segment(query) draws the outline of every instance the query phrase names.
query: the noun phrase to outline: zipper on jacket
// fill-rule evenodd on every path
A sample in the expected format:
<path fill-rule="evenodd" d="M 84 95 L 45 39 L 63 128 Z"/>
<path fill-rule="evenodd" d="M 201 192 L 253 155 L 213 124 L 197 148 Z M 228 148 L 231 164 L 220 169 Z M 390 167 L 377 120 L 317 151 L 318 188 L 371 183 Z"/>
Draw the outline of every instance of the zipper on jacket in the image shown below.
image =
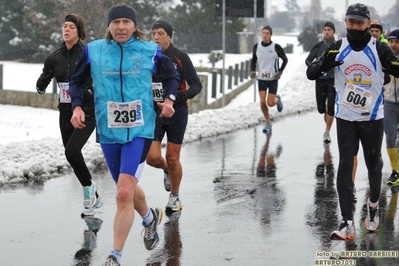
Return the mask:
<path fill-rule="evenodd" d="M 118 44 L 120 48 L 121 53 L 120 62 L 120 90 L 122 102 L 124 102 L 123 85 L 123 76 L 122 72 L 123 58 L 123 49 L 122 45 L 118 43 Z M 128 127 L 127 130 L 127 141 L 129 141 L 130 131 Z"/>
<path fill-rule="evenodd" d="M 70 79 L 70 70 L 71 66 L 70 59 L 70 54 L 68 50 L 67 51 L 67 60 L 68 64 L 67 71 L 67 81 L 69 85 Z"/>

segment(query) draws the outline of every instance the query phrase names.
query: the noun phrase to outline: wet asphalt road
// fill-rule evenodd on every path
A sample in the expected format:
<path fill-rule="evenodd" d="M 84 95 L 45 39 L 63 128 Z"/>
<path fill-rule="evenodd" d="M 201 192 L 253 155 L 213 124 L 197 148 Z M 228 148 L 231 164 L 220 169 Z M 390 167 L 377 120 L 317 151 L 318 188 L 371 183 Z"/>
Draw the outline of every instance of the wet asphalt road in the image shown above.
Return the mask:
<path fill-rule="evenodd" d="M 181 190 L 183 210 L 179 220 L 165 218 L 159 228 L 161 242 L 154 251 L 145 250 L 141 234 L 141 218 L 137 216 L 123 252 L 122 265 L 166 265 L 170 266 L 247 265 L 316 265 L 319 261 L 330 262 L 330 256 L 343 251 L 358 251 L 358 254 L 341 254 L 356 260 L 340 261 L 352 265 L 398 265 L 399 258 L 385 258 L 359 257 L 372 250 L 382 250 L 399 251 L 399 220 L 397 212 L 397 195 L 383 184 L 381 226 L 376 235 L 364 233 L 362 218 L 365 214 L 363 207 L 367 193 L 367 173 L 362 156 L 360 156 L 356 182 L 358 200 L 355 213 L 356 237 L 354 241 L 331 241 L 328 235 L 339 226 L 340 220 L 338 201 L 335 185 L 335 178 L 338 162 L 335 127 L 332 132 L 333 143 L 326 148 L 322 142 L 324 123 L 321 116 L 313 112 L 298 116 L 288 117 L 273 123 L 273 135 L 269 139 L 263 134 L 260 126 L 185 145 L 182 151 L 184 174 Z M 82 190 L 78 181 L 72 174 L 41 183 L 13 185 L 0 188 L 0 265 L 30 266 L 49 265 L 101 265 L 110 251 L 112 243 L 112 226 L 115 209 L 115 187 L 108 173 L 95 173 L 94 178 L 98 184 L 100 193 L 105 204 L 91 219 L 81 220 Z M 146 166 L 140 183 L 146 192 L 149 206 L 163 206 L 167 204 L 168 193 L 163 190 L 162 171 Z M 384 142 L 382 152 L 384 161 L 383 182 L 389 177 L 390 168 Z"/>

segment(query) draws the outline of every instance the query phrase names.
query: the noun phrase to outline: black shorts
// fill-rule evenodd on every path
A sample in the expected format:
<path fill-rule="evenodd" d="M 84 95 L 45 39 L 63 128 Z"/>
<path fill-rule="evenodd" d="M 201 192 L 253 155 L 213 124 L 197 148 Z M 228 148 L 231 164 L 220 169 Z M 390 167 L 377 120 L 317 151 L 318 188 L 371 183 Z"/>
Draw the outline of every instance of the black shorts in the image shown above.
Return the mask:
<path fill-rule="evenodd" d="M 156 124 L 154 134 L 154 140 L 162 142 L 166 132 L 168 142 L 171 142 L 177 144 L 183 144 L 184 136 L 188 121 L 188 107 L 185 103 L 183 104 L 174 105 L 175 113 L 171 118 L 159 118 L 160 111 L 161 111 L 159 107 L 156 107 L 157 116 L 156 120 Z"/>
<path fill-rule="evenodd" d="M 327 106 L 327 114 L 331 116 L 334 116 L 335 104 L 335 98 L 336 94 L 334 86 L 334 79 L 320 79 L 316 80 L 316 93 L 316 97 L 317 109 L 320 114 L 322 114 L 326 113 L 326 104 Z"/>
<path fill-rule="evenodd" d="M 278 82 L 277 80 L 258 80 L 258 91 L 267 91 L 267 89 L 269 89 L 269 93 L 272 94 L 277 94 Z"/>

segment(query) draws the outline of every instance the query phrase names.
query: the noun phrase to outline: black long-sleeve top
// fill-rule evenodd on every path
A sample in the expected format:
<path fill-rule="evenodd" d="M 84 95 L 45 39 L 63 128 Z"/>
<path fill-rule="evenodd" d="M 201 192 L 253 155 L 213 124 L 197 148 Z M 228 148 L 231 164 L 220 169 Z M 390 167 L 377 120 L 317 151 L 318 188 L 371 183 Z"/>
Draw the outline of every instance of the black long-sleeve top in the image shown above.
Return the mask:
<path fill-rule="evenodd" d="M 191 99 L 201 92 L 202 88 L 202 85 L 195 69 L 189 56 L 185 53 L 174 47 L 172 43 L 170 43 L 169 47 L 163 51 L 163 54 L 169 58 L 175 66 L 180 76 L 180 81 L 179 88 L 177 94 L 177 98 L 175 104 L 181 104 L 186 103 L 186 99 Z M 179 97 L 179 94 L 184 94 L 184 97 Z M 186 87 L 188 83 L 189 88 Z M 157 77 L 154 78 L 157 79 Z"/>
<path fill-rule="evenodd" d="M 77 65 L 77 61 L 79 56 L 84 49 L 82 42 L 77 42 L 72 48 L 68 50 L 64 42 L 61 47 L 47 57 L 45 61 L 43 71 L 37 81 L 36 85 L 40 90 L 44 91 L 47 87 L 51 81 L 54 76 L 57 82 L 58 83 L 69 83 Z M 85 81 L 83 86 L 84 90 L 83 91 L 83 108 L 86 112 L 90 112 L 90 114 L 94 115 L 94 102 L 92 86 L 92 80 L 89 76 Z M 58 107 L 60 111 L 66 111 L 71 112 L 71 103 L 59 103 Z"/>

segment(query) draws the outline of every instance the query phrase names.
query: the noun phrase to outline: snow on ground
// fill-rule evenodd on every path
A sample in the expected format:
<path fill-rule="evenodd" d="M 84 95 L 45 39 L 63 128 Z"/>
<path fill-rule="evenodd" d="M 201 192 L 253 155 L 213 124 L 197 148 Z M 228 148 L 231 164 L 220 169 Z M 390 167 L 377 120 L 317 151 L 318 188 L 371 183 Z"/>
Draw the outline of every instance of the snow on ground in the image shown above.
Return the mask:
<path fill-rule="evenodd" d="M 0 122 L 0 184 L 19 182 L 26 182 L 30 180 L 43 180 L 70 172 L 71 168 L 65 158 L 58 126 L 58 111 L 38 108 L 4 105 L 0 105 L 0 111 L 2 118 Z M 257 125 L 264 120 L 259 107 L 259 100 L 256 93 L 256 103 L 254 99 L 254 86 L 250 86 L 247 90 L 238 95 L 233 101 L 223 108 L 210 110 L 204 110 L 198 113 L 189 115 L 189 120 L 185 136 L 184 143 L 188 143 L 210 137 Z M 282 113 L 278 113 L 275 107 L 271 108 L 270 113 L 275 120 L 285 116 L 315 109 L 314 83 L 308 80 L 305 73 L 306 69 L 304 62 L 307 54 L 296 47 L 293 54 L 287 54 L 289 62 L 279 82 L 279 93 L 284 104 L 284 109 Z M 42 64 L 28 64 L 5 62 L 0 62 L 4 64 L 4 88 L 12 90 L 35 91 L 35 83 L 41 72 Z M 82 150 L 90 171 L 102 170 L 106 169 L 101 150 L 93 135 Z M 250 54 L 245 55 L 226 55 L 226 66 L 233 64 L 242 58 L 250 58 Z M 207 54 L 195 54 L 190 56 L 195 66 L 199 66 L 199 59 L 204 65 L 207 60 Z M 279 43 L 278 36 L 271 39 Z M 24 78 L 19 75 L 23 68 Z M 14 70 L 8 69 L 9 65 L 13 66 Z M 291 39 L 286 42 L 291 44 Z M 216 66 L 222 63 L 219 61 Z"/>

